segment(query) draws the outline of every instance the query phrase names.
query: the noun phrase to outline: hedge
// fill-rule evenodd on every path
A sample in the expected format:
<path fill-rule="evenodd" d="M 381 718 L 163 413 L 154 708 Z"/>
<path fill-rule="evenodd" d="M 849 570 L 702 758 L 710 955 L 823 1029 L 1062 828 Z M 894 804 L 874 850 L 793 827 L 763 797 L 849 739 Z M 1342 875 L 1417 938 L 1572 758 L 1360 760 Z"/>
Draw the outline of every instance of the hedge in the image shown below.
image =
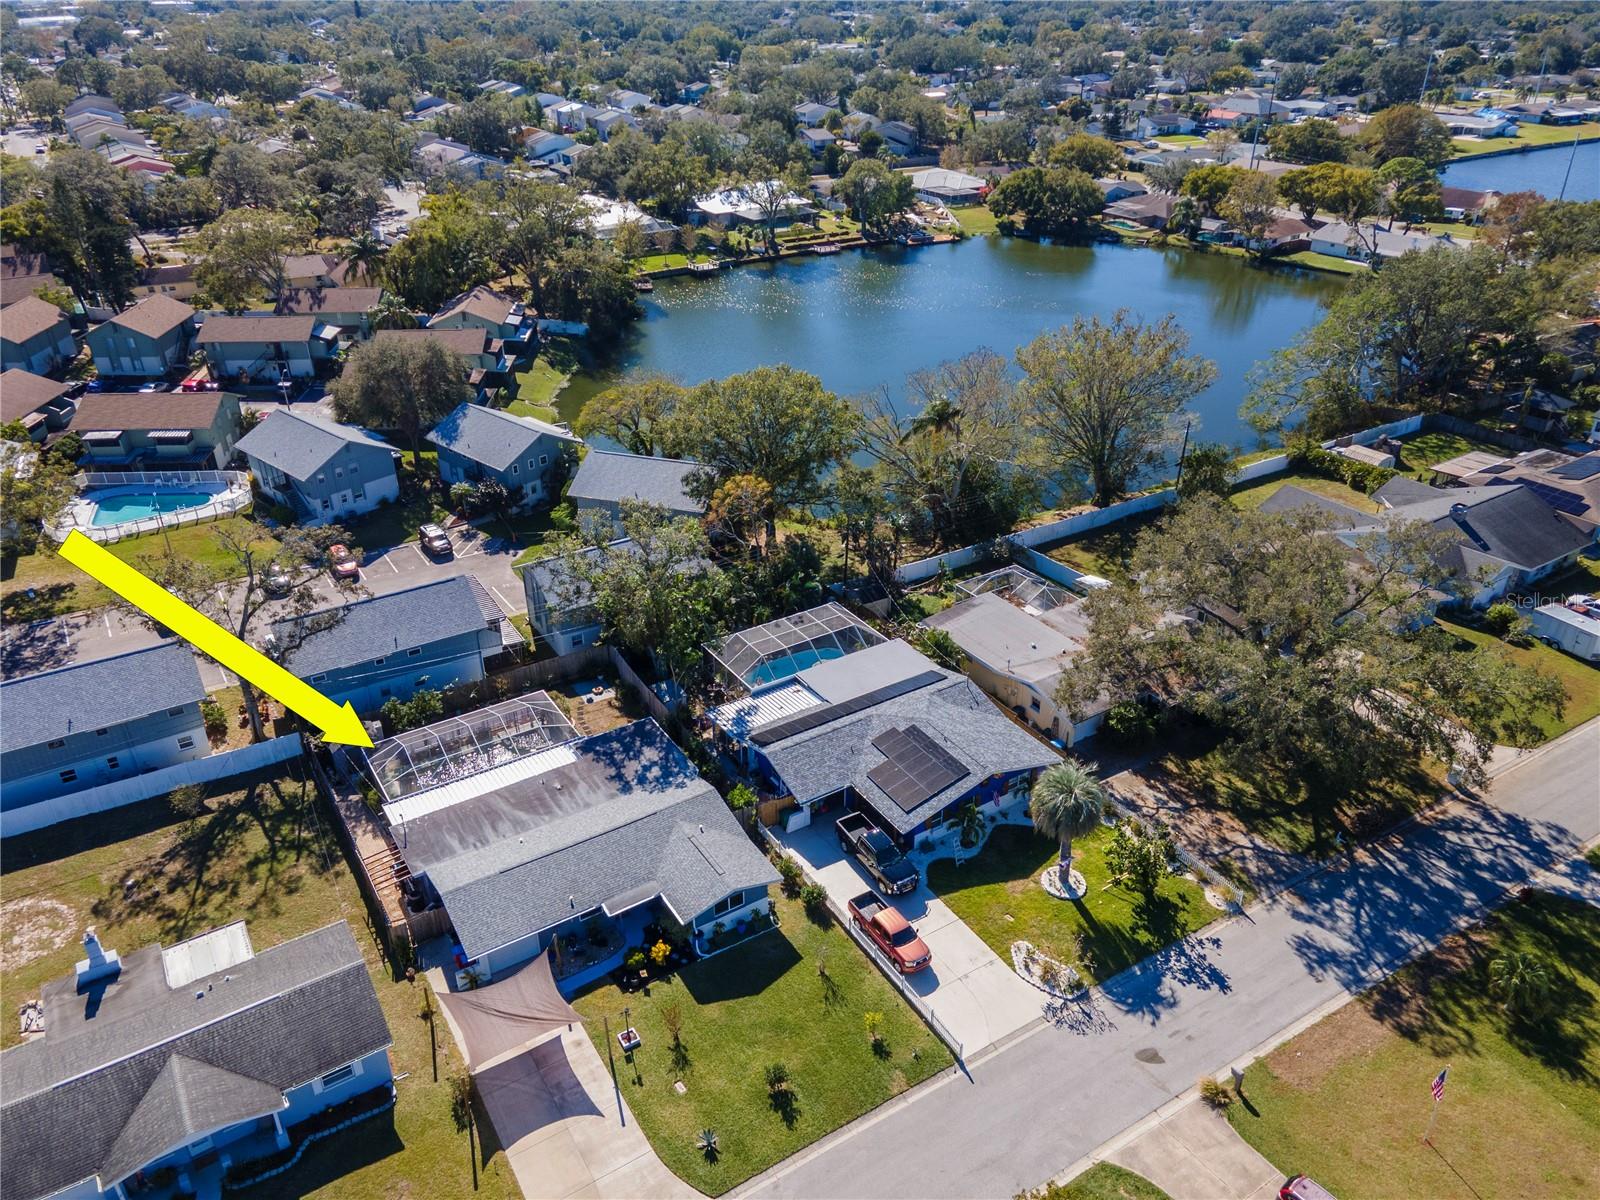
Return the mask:
<path fill-rule="evenodd" d="M 1367 464 L 1315 446 L 1293 448 L 1289 454 L 1290 467 L 1321 477 L 1341 482 L 1369 496 L 1385 483 L 1401 473 L 1397 470 Z"/>

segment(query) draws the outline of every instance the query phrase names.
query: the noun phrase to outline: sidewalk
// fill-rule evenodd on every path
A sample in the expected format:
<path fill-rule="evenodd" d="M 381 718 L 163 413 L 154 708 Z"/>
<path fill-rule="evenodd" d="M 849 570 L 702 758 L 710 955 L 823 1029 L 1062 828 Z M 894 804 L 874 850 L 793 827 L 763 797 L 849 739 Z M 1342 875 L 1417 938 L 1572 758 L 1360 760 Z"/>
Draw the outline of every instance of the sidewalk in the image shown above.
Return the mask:
<path fill-rule="evenodd" d="M 1105 1156 L 1105 1160 L 1138 1173 L 1162 1189 L 1174 1200 L 1274 1200 L 1285 1177 L 1233 1129 L 1228 1120 L 1195 1097 L 1190 1102 L 1143 1129 L 1128 1141 Z"/>

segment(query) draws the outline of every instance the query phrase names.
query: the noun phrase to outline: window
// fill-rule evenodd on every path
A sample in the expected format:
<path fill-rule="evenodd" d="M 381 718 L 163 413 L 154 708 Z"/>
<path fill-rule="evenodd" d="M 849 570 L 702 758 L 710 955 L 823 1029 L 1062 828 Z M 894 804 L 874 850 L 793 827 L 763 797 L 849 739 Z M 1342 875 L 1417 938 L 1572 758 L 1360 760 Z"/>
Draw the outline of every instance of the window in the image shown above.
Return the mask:
<path fill-rule="evenodd" d="M 52 750 L 64 747 L 65 741 L 64 739 L 56 739 L 48 742 L 47 744 L 47 748 Z"/>
<path fill-rule="evenodd" d="M 186 735 L 180 737 L 177 742 L 178 749 L 186 751 L 194 748 L 194 739 L 190 736 Z"/>
<path fill-rule="evenodd" d="M 325 673 L 320 673 L 312 676 L 310 682 L 315 684 L 325 681 L 327 677 Z"/>
<path fill-rule="evenodd" d="M 359 462 L 352 462 L 348 468 L 351 474 L 357 474 L 359 470 Z"/>
<path fill-rule="evenodd" d="M 67 783 L 71 783 L 77 781 L 77 773 L 75 769 L 68 769 L 60 772 L 59 776 L 62 782 Z"/>
<path fill-rule="evenodd" d="M 387 659 L 384 657 L 379 657 L 372 661 L 374 666 L 380 666 L 384 664 Z"/>
<path fill-rule="evenodd" d="M 586 643 L 583 635 L 579 634 L 580 635 L 574 635 L 572 642 L 574 648 L 581 647 Z"/>
<path fill-rule="evenodd" d="M 326 473 L 318 473 L 316 480 L 319 483 L 326 483 Z"/>
<path fill-rule="evenodd" d="M 335 471 L 335 478 L 342 478 L 344 473 L 343 467 L 338 467 Z"/>
<path fill-rule="evenodd" d="M 416 657 L 421 655 L 421 648 L 412 648 L 407 651 L 408 657 Z"/>
<path fill-rule="evenodd" d="M 548 461 L 548 455 L 539 455 L 539 465 L 542 466 L 547 465 Z"/>
<path fill-rule="evenodd" d="M 1030 709 L 1034 712 L 1039 712 L 1041 708 L 1040 702 L 1036 697 L 1030 700 Z"/>
<path fill-rule="evenodd" d="M 182 706 L 170 708 L 166 711 L 168 716 L 178 716 L 182 715 L 184 710 Z"/>
<path fill-rule="evenodd" d="M 120 764 L 118 756 L 108 756 L 106 760 L 107 768 L 114 771 L 120 768 Z"/>
<path fill-rule="evenodd" d="M 535 460 L 531 458 L 527 462 L 530 471 L 534 470 L 536 466 Z"/>
<path fill-rule="evenodd" d="M 323 510 L 331 510 L 332 506 L 332 501 L 328 498 L 323 498 L 321 503 Z"/>
<path fill-rule="evenodd" d="M 96 736 L 105 736 L 108 732 L 108 728 L 100 728 L 95 731 Z"/>
<path fill-rule="evenodd" d="M 737 891 L 715 904 L 712 909 L 713 915 L 722 915 L 744 906 L 744 891 Z"/>
<path fill-rule="evenodd" d="M 348 1064 L 322 1076 L 320 1081 L 322 1088 L 331 1088 L 355 1076 L 355 1064 Z"/>
<path fill-rule="evenodd" d="M 519 474 L 520 469 L 519 464 L 513 463 L 511 466 L 511 474 L 514 476 Z"/>

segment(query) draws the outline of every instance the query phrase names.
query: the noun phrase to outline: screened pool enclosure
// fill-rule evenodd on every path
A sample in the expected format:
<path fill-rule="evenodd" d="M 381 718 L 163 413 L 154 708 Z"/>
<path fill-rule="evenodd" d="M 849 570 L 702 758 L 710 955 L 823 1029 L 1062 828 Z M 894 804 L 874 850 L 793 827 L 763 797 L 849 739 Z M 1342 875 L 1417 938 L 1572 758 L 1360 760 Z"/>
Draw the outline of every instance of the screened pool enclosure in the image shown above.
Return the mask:
<path fill-rule="evenodd" d="M 485 771 L 575 738 L 575 728 L 547 692 L 537 691 L 382 740 L 368 755 L 368 764 L 386 803 Z"/>
<path fill-rule="evenodd" d="M 886 641 L 883 636 L 838 604 L 833 602 L 738 632 L 709 649 L 718 665 L 731 681 L 752 690 L 790 677 L 811 666 Z"/>

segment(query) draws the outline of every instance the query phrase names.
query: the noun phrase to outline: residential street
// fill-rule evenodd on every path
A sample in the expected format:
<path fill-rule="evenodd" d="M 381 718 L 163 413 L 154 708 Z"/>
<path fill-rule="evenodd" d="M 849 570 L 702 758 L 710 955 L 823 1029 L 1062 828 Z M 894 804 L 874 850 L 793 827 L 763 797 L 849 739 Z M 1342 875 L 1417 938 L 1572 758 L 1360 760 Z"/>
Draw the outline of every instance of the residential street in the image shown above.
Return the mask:
<path fill-rule="evenodd" d="M 1214 1072 L 1278 1037 L 1308 1014 L 1361 990 L 1495 903 L 1506 890 L 1547 869 L 1564 868 L 1557 888 L 1600 898 L 1600 878 L 1575 856 L 1580 845 L 1600 835 L 1600 721 L 1592 721 L 1501 773 L 1482 802 L 1444 804 L 1422 822 L 1238 918 L 1211 927 L 1106 983 L 1083 1005 L 1062 1005 L 1053 1020 L 970 1065 L 970 1077 L 954 1073 L 864 1118 L 743 1187 L 737 1194 L 776 1197 L 1008 1197 L 1048 1179 Z"/>

